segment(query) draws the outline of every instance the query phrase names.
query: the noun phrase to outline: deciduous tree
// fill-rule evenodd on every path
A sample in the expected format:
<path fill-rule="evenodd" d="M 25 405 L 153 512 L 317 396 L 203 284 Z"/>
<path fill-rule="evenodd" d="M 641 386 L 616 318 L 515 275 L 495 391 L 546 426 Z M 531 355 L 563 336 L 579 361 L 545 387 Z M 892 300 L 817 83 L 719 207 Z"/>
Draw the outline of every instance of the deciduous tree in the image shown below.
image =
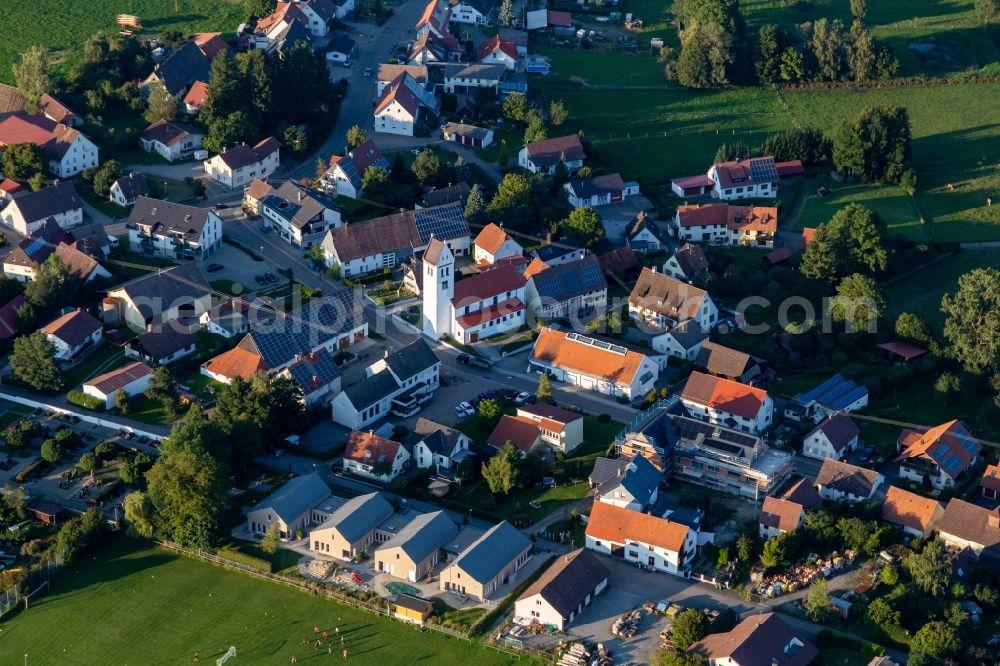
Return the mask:
<path fill-rule="evenodd" d="M 998 14 L 1000 14 L 1000 1 L 996 0 L 975 0 L 975 11 L 978 19 L 983 25 L 987 25 L 993 22 Z"/>
<path fill-rule="evenodd" d="M 357 125 L 353 125 L 348 130 L 346 134 L 346 143 L 348 150 L 352 150 L 366 141 L 367 137 L 363 129 Z"/>
<path fill-rule="evenodd" d="M 166 366 L 157 366 L 153 371 L 145 392 L 147 398 L 160 401 L 169 415 L 176 415 L 180 407 L 177 383 Z"/>
<path fill-rule="evenodd" d="M 905 107 L 866 107 L 852 118 L 846 119 L 837 129 L 833 143 L 833 161 L 836 169 L 867 182 L 879 182 L 898 183 L 910 159 L 911 130 L 908 114 Z"/>
<path fill-rule="evenodd" d="M 520 93 L 512 93 L 503 101 L 502 110 L 504 117 L 515 122 L 527 122 L 528 105 L 526 97 Z"/>
<path fill-rule="evenodd" d="M 143 116 L 146 121 L 151 124 L 161 120 L 171 121 L 176 118 L 178 111 L 178 105 L 176 99 L 172 97 L 164 85 L 158 79 L 150 82 L 148 86 L 148 104 Z"/>
<path fill-rule="evenodd" d="M 551 123 L 555 126 L 561 126 L 568 118 L 568 113 L 565 108 L 564 104 L 562 100 L 552 100 L 549 105 L 549 116 Z"/>
<path fill-rule="evenodd" d="M 185 546 L 203 548 L 210 546 L 214 535 L 214 528 L 226 498 L 228 482 L 221 465 L 206 451 L 182 451 L 161 456 L 148 473 L 148 494 L 154 508 L 153 521 L 156 533 L 162 537 L 176 541 Z"/>
<path fill-rule="evenodd" d="M 828 587 L 825 579 L 819 578 L 810 585 L 805 602 L 805 608 L 814 620 L 819 620 L 823 618 L 830 612 L 831 607 L 830 597 Z"/>
<path fill-rule="evenodd" d="M 124 502 L 124 509 L 125 519 L 133 536 L 148 538 L 152 537 L 154 529 L 153 518 L 154 507 L 147 494 L 142 492 L 133 492 L 126 496 Z"/>
<path fill-rule="evenodd" d="M 261 549 L 266 553 L 272 555 L 277 553 L 279 542 L 279 532 L 277 522 L 272 522 L 266 529 L 261 541 Z"/>
<path fill-rule="evenodd" d="M 831 301 L 831 314 L 834 320 L 846 322 L 848 331 L 863 331 L 874 332 L 878 321 L 883 315 L 885 311 L 885 300 L 877 284 L 871 277 L 857 273 L 845 276 L 837 287 L 836 295 Z"/>
<path fill-rule="evenodd" d="M 501 24 L 506 27 L 515 27 L 518 23 L 517 15 L 514 9 L 513 2 L 512 0 L 502 0 L 498 13 L 498 17 Z"/>
<path fill-rule="evenodd" d="M 671 637 L 674 644 L 679 650 L 687 650 L 692 644 L 706 635 L 707 623 L 706 615 L 701 610 L 687 609 L 677 615 L 671 629 Z"/>
<path fill-rule="evenodd" d="M 426 185 L 437 185 L 441 170 L 441 164 L 436 152 L 430 149 L 421 151 L 414 160 L 411 169 L 421 184 Z"/>
<path fill-rule="evenodd" d="M 975 269 L 959 278 L 957 291 L 953 294 L 946 294 L 942 299 L 941 308 L 946 315 L 944 336 L 950 342 L 949 353 L 962 363 L 967 372 L 981 374 L 998 369 L 1000 358 L 1000 271 L 988 267 Z"/>
<path fill-rule="evenodd" d="M 243 5 L 245 13 L 247 19 L 256 18 L 262 18 L 268 16 L 274 11 L 275 5 L 274 0 L 243 0 Z"/>
<path fill-rule="evenodd" d="M 519 456 L 518 449 L 510 442 L 506 442 L 499 451 L 482 466 L 482 474 L 491 492 L 495 495 L 507 495 L 516 484 L 518 475 Z"/>
<path fill-rule="evenodd" d="M 950 554 L 943 541 L 937 538 L 926 543 L 920 552 L 911 554 L 904 560 L 904 564 L 917 587 L 923 592 L 935 597 L 943 596 L 947 591 L 951 581 L 952 569 L 952 563 Z"/>
<path fill-rule="evenodd" d="M 41 456 L 44 460 L 50 463 L 56 463 L 62 455 L 62 447 L 53 439 L 48 439 L 43 442 L 40 450 Z"/>
<path fill-rule="evenodd" d="M 605 237 L 605 231 L 602 219 L 595 209 L 589 207 L 575 208 L 561 225 L 564 232 L 572 239 L 586 247 L 591 248 Z"/>
<path fill-rule="evenodd" d="M 918 629 L 914 635 L 910 645 L 910 653 L 908 663 L 912 666 L 927 666 L 940 663 L 947 657 L 957 655 L 962 647 L 962 641 L 954 628 L 945 622 L 933 621 L 925 624 Z"/>
<path fill-rule="evenodd" d="M 391 195 L 391 185 L 389 181 L 388 174 L 385 168 L 372 166 L 365 170 L 364 176 L 362 178 L 362 190 L 364 198 L 379 203 L 388 203 Z"/>
<path fill-rule="evenodd" d="M 12 352 L 9 358 L 9 363 L 16 376 L 35 390 L 59 391 L 63 385 L 63 377 L 56 364 L 54 358 L 55 349 L 52 343 L 47 340 L 45 334 L 38 332 L 15 339 Z"/>
<path fill-rule="evenodd" d="M 0 169 L 6 178 L 21 181 L 25 181 L 37 174 L 44 173 L 44 164 L 42 152 L 38 147 L 31 143 L 19 143 L 10 145 L 4 148 L 0 160 Z"/>
<path fill-rule="evenodd" d="M 13 65 L 12 69 L 16 86 L 25 98 L 25 109 L 30 115 L 39 112 L 38 102 L 41 96 L 51 91 L 52 86 L 48 70 L 49 68 L 48 51 L 47 47 L 35 45 L 29 48 L 21 57 L 21 62 Z"/>
<path fill-rule="evenodd" d="M 539 375 L 538 384 L 535 395 L 538 401 L 544 403 L 551 403 L 553 400 L 553 392 L 551 380 L 548 374 L 543 372 Z"/>
<path fill-rule="evenodd" d="M 107 197 L 114 182 L 120 178 L 122 174 L 121 166 L 117 160 L 111 159 L 106 161 L 93 173 L 92 186 L 95 195 L 102 199 Z"/>

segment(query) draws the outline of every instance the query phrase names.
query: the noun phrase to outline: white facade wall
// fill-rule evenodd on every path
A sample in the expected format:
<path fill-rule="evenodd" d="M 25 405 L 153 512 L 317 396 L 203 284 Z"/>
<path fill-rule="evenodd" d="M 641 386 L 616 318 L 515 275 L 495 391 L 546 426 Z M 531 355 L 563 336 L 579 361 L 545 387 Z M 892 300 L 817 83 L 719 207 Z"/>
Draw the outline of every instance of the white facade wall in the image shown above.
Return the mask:
<path fill-rule="evenodd" d="M 712 424 L 727 425 L 727 420 L 732 419 L 737 424 L 736 429 L 758 435 L 771 426 L 773 415 L 773 399 L 767 395 L 754 418 L 748 418 L 713 408 L 682 398 L 682 403 L 694 417 Z"/>
<path fill-rule="evenodd" d="M 397 101 L 392 101 L 381 113 L 374 115 L 374 128 L 376 132 L 408 136 L 414 136 L 414 128 L 417 116 L 412 115 L 401 105 Z"/>
<path fill-rule="evenodd" d="M 409 452 L 400 444 L 396 456 L 392 462 L 392 470 L 388 476 L 378 476 L 372 472 L 372 466 L 354 460 L 350 460 L 346 458 L 342 458 L 342 467 L 345 472 L 349 472 L 383 482 L 390 481 L 398 476 L 403 470 L 406 463 L 410 458 Z"/>
<path fill-rule="evenodd" d="M 116 391 L 109 394 L 105 394 L 92 385 L 84 384 L 82 393 L 105 401 L 105 409 L 113 408 L 115 404 L 115 395 Z M 151 375 L 148 374 L 137 379 L 122 387 L 129 396 L 133 397 L 142 393 L 147 389 Z"/>

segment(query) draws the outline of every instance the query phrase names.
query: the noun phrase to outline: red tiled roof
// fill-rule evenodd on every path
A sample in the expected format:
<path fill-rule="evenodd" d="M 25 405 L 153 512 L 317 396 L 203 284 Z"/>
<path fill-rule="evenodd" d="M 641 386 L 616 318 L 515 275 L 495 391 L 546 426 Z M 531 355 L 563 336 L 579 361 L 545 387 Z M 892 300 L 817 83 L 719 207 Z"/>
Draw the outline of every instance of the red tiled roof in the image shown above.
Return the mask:
<path fill-rule="evenodd" d="M 391 465 L 397 456 L 400 446 L 398 442 L 380 437 L 369 432 L 354 431 L 348 436 L 347 445 L 342 457 L 367 465 L 372 466 L 381 461 Z"/>
<path fill-rule="evenodd" d="M 684 525 L 651 515 L 618 507 L 602 502 L 594 502 L 587 525 L 586 535 L 591 538 L 623 545 L 629 539 L 666 549 L 671 552 L 683 552 L 685 542 L 689 529 Z"/>
<path fill-rule="evenodd" d="M 697 175 L 695 176 L 691 176 L 671 179 L 671 182 L 676 185 L 684 189 L 696 187 L 712 187 L 714 184 L 712 180 L 706 175 Z"/>
<path fill-rule="evenodd" d="M 990 464 L 985 470 L 980 485 L 986 489 L 1000 492 L 1000 467 L 995 464 Z"/>
<path fill-rule="evenodd" d="M 771 264 L 777 264 L 787 260 L 791 257 L 792 253 L 790 249 L 786 247 L 781 247 L 765 255 L 765 259 Z"/>
<path fill-rule="evenodd" d="M 10 145 L 22 143 L 30 143 L 40 146 L 49 140 L 58 123 L 43 116 L 29 116 L 21 114 L 13 114 L 0 122 L 0 145 Z"/>
<path fill-rule="evenodd" d="M 511 237 L 498 225 L 491 223 L 484 227 L 475 240 L 476 246 L 491 254 L 495 254 L 501 247 L 504 242 Z"/>
<path fill-rule="evenodd" d="M 145 362 L 134 362 L 98 376 L 84 383 L 84 386 L 92 386 L 105 395 L 110 395 L 129 384 L 146 375 L 153 374 L 151 369 Z"/>
<path fill-rule="evenodd" d="M 16 335 L 20 332 L 19 325 L 19 319 L 17 315 L 18 308 L 25 304 L 25 298 L 21 295 L 17 295 L 0 308 L 0 341 L 9 339 Z"/>
<path fill-rule="evenodd" d="M 755 419 L 767 397 L 767 392 L 762 389 L 748 386 L 742 383 L 693 371 L 682 389 L 680 393 L 682 399 L 725 412 L 751 419 Z"/>
<path fill-rule="evenodd" d="M 183 100 L 184 104 L 200 109 L 207 99 L 208 93 L 208 87 L 207 83 L 200 81 L 196 81 L 191 87 Z"/>
<path fill-rule="evenodd" d="M 775 163 L 775 168 L 779 177 L 783 177 L 801 174 L 804 170 L 803 163 L 799 160 L 790 160 L 792 161 L 778 162 Z"/>
<path fill-rule="evenodd" d="M 696 319 L 708 295 L 706 291 L 665 274 L 644 267 L 629 296 L 629 303 L 641 308 L 678 321 Z"/>
<path fill-rule="evenodd" d="M 195 33 L 193 37 L 194 44 L 198 46 L 204 56 L 211 60 L 219 53 L 228 50 L 229 46 L 221 37 L 221 33 L 217 32 L 209 32 L 207 33 Z"/>
<path fill-rule="evenodd" d="M 890 522 L 922 532 L 926 532 L 933 524 L 943 511 L 941 505 L 938 501 L 921 496 L 894 486 L 890 486 L 887 492 L 881 508 L 881 518 Z"/>
<path fill-rule="evenodd" d="M 250 378 L 255 372 L 268 370 L 265 364 L 259 355 L 239 347 L 235 347 L 212 358 L 202 364 L 203 368 L 214 374 L 232 379 L 238 377 L 245 379 Z"/>
<path fill-rule="evenodd" d="M 677 207 L 677 217 L 679 225 L 684 228 L 710 226 L 725 226 L 731 230 L 744 230 L 775 233 L 777 229 L 777 209 L 772 207 L 736 206 L 724 203 L 714 203 L 702 205 L 683 205 Z"/>
<path fill-rule="evenodd" d="M 524 412 L 529 415 L 549 422 L 560 426 L 556 428 L 551 429 L 555 431 L 561 431 L 563 426 L 582 418 L 582 415 L 556 406 L 538 403 L 540 404 L 526 404 L 518 407 L 518 413 Z"/>
<path fill-rule="evenodd" d="M 758 521 L 760 525 L 779 529 L 782 532 L 791 532 L 798 528 L 804 509 L 800 504 L 781 498 L 769 496 L 764 500 Z"/>
<path fill-rule="evenodd" d="M 409 87 L 405 85 L 404 80 L 407 75 L 404 71 L 396 77 L 393 81 L 386 86 L 380 99 L 374 111 L 375 114 L 379 114 L 395 101 L 412 116 L 416 117 L 420 104 L 420 100 Z"/>
<path fill-rule="evenodd" d="M 709 262 L 701 246 L 687 243 L 674 253 L 674 258 L 686 276 L 692 276 L 708 268 Z"/>
<path fill-rule="evenodd" d="M 749 616 L 730 631 L 708 635 L 692 644 L 688 651 L 704 657 L 713 663 L 729 663 L 741 666 L 805 666 L 813 661 L 818 653 L 817 648 L 801 637 L 784 621 L 773 613 Z M 786 647 L 796 643 L 800 644 L 795 652 L 785 652 Z"/>
<path fill-rule="evenodd" d="M 83 309 L 75 309 L 58 317 L 38 330 L 43 333 L 54 337 L 64 342 L 70 347 L 75 347 L 104 326 L 100 322 Z"/>
<path fill-rule="evenodd" d="M 515 291 L 525 286 L 525 279 L 513 265 L 505 264 L 456 282 L 454 286 L 454 295 L 451 302 L 456 306 L 462 306 L 473 301 L 487 299 L 511 291 Z"/>
<path fill-rule="evenodd" d="M 545 327 L 541 330 L 532 351 L 532 358 L 540 362 L 625 384 L 630 384 L 647 356 L 628 349 L 622 354 L 568 339 L 566 332 Z"/>
<path fill-rule="evenodd" d="M 525 148 L 533 163 L 541 167 L 547 167 L 557 164 L 564 156 L 567 162 L 584 160 L 586 155 L 578 135 L 572 134 L 565 136 L 553 138 L 526 144 Z"/>
<path fill-rule="evenodd" d="M 481 61 L 496 52 L 501 51 L 512 59 L 516 61 L 519 57 L 516 45 L 509 41 L 501 39 L 499 35 L 496 35 L 480 45 L 478 50 L 479 60 Z"/>
<path fill-rule="evenodd" d="M 816 228 L 804 228 L 802 231 L 802 240 L 803 248 L 807 246 L 812 241 L 814 236 L 816 232 Z"/>
<path fill-rule="evenodd" d="M 511 298 L 505 300 L 486 309 L 480 310 L 466 314 L 457 318 L 456 321 L 461 328 L 465 329 L 498 319 L 502 316 L 518 312 L 525 309 L 526 305 L 518 298 Z"/>
<path fill-rule="evenodd" d="M 3 181 L 0 181 L 0 191 L 10 194 L 24 189 L 24 185 L 21 184 L 6 177 Z"/>
<path fill-rule="evenodd" d="M 961 421 L 953 420 L 922 432 L 917 430 L 907 430 L 901 433 L 898 442 L 904 449 L 896 459 L 897 462 L 912 458 L 922 458 L 933 462 L 940 467 L 949 478 L 955 479 L 966 470 L 981 449 L 980 445 L 974 441 L 968 430 Z"/>
<path fill-rule="evenodd" d="M 524 453 L 528 453 L 537 441 L 540 435 L 540 429 L 538 424 L 530 418 L 507 415 L 503 415 L 494 430 L 488 438 L 487 443 L 499 449 L 509 441 L 517 448 Z"/>

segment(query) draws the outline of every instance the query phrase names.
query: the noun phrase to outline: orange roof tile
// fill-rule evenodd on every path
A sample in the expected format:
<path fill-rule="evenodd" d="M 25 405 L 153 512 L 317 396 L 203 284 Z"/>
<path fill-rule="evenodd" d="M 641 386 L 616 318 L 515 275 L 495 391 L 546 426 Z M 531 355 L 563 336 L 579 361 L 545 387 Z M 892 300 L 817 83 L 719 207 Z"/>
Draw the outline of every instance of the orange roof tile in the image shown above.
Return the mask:
<path fill-rule="evenodd" d="M 617 382 L 626 384 L 630 383 L 646 358 L 643 354 L 628 350 L 623 354 L 593 346 L 578 341 L 567 339 L 567 333 L 546 327 L 541 330 L 532 351 L 532 358 L 541 362 Z"/>
<path fill-rule="evenodd" d="M 927 531 L 942 513 L 943 509 L 938 501 L 918 495 L 894 486 L 890 486 L 886 494 L 881 510 L 881 518 L 887 521 L 923 532 Z"/>
<path fill-rule="evenodd" d="M 738 206 L 722 203 L 713 203 L 704 205 L 682 205 L 677 208 L 678 220 L 681 227 L 721 226 L 725 225 L 728 229 L 767 232 L 775 233 L 777 229 L 777 208 L 772 207 Z"/>
<path fill-rule="evenodd" d="M 211 373 L 232 379 L 238 377 L 247 379 L 257 372 L 267 370 L 262 358 L 258 355 L 239 347 L 237 347 L 216 356 L 201 365 Z"/>
<path fill-rule="evenodd" d="M 511 237 L 499 226 L 492 222 L 484 227 L 475 240 L 475 245 L 490 254 L 496 254 L 500 249 L 504 242 Z"/>
<path fill-rule="evenodd" d="M 342 457 L 367 465 L 372 466 L 381 461 L 391 465 L 397 456 L 400 445 L 398 442 L 380 437 L 369 432 L 354 431 L 348 436 L 347 445 Z"/>
<path fill-rule="evenodd" d="M 525 269 L 524 274 L 525 279 L 529 279 L 535 275 L 540 273 L 549 268 L 548 264 L 536 257 L 535 257 Z"/>
<path fill-rule="evenodd" d="M 767 392 L 762 389 L 749 386 L 738 382 L 693 371 L 680 393 L 682 400 L 688 400 L 715 409 L 751 419 L 755 418 L 767 398 Z"/>
<path fill-rule="evenodd" d="M 526 417 L 503 415 L 494 430 L 489 437 L 487 443 L 499 449 L 509 441 L 522 452 L 528 453 L 537 442 L 540 435 L 539 425 L 533 420 Z"/>
<path fill-rule="evenodd" d="M 791 532 L 798 528 L 799 522 L 803 515 L 804 510 L 802 505 L 786 499 L 770 496 L 764 500 L 758 521 L 761 525 L 778 528 L 781 532 Z"/>
<path fill-rule="evenodd" d="M 980 485 L 984 488 L 995 491 L 1000 491 L 1000 466 L 991 463 L 985 470 Z"/>
<path fill-rule="evenodd" d="M 591 538 L 622 544 L 627 540 L 633 540 L 663 548 L 672 552 L 682 552 L 688 531 L 686 526 L 669 520 L 600 502 L 594 502 L 587 525 L 586 535 Z"/>
<path fill-rule="evenodd" d="M 917 430 L 906 430 L 900 436 L 898 442 L 903 449 L 895 461 L 901 461 L 912 458 L 921 458 L 935 463 L 952 479 L 956 478 L 969 467 L 981 448 L 961 421 L 953 420 L 921 432 Z"/>
<path fill-rule="evenodd" d="M 183 100 L 183 103 L 200 109 L 207 99 L 208 93 L 208 87 L 207 83 L 200 81 L 196 81 L 185 96 Z"/>

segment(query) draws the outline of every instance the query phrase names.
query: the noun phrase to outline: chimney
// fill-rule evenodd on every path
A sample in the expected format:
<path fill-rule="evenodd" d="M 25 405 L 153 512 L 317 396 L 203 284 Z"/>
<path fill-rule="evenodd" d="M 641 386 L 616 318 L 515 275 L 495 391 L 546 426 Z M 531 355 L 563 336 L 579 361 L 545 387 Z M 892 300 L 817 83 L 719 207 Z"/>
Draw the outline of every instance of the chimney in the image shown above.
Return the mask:
<path fill-rule="evenodd" d="M 151 215 L 155 216 L 157 212 L 157 207 L 153 207 L 151 210 Z"/>

